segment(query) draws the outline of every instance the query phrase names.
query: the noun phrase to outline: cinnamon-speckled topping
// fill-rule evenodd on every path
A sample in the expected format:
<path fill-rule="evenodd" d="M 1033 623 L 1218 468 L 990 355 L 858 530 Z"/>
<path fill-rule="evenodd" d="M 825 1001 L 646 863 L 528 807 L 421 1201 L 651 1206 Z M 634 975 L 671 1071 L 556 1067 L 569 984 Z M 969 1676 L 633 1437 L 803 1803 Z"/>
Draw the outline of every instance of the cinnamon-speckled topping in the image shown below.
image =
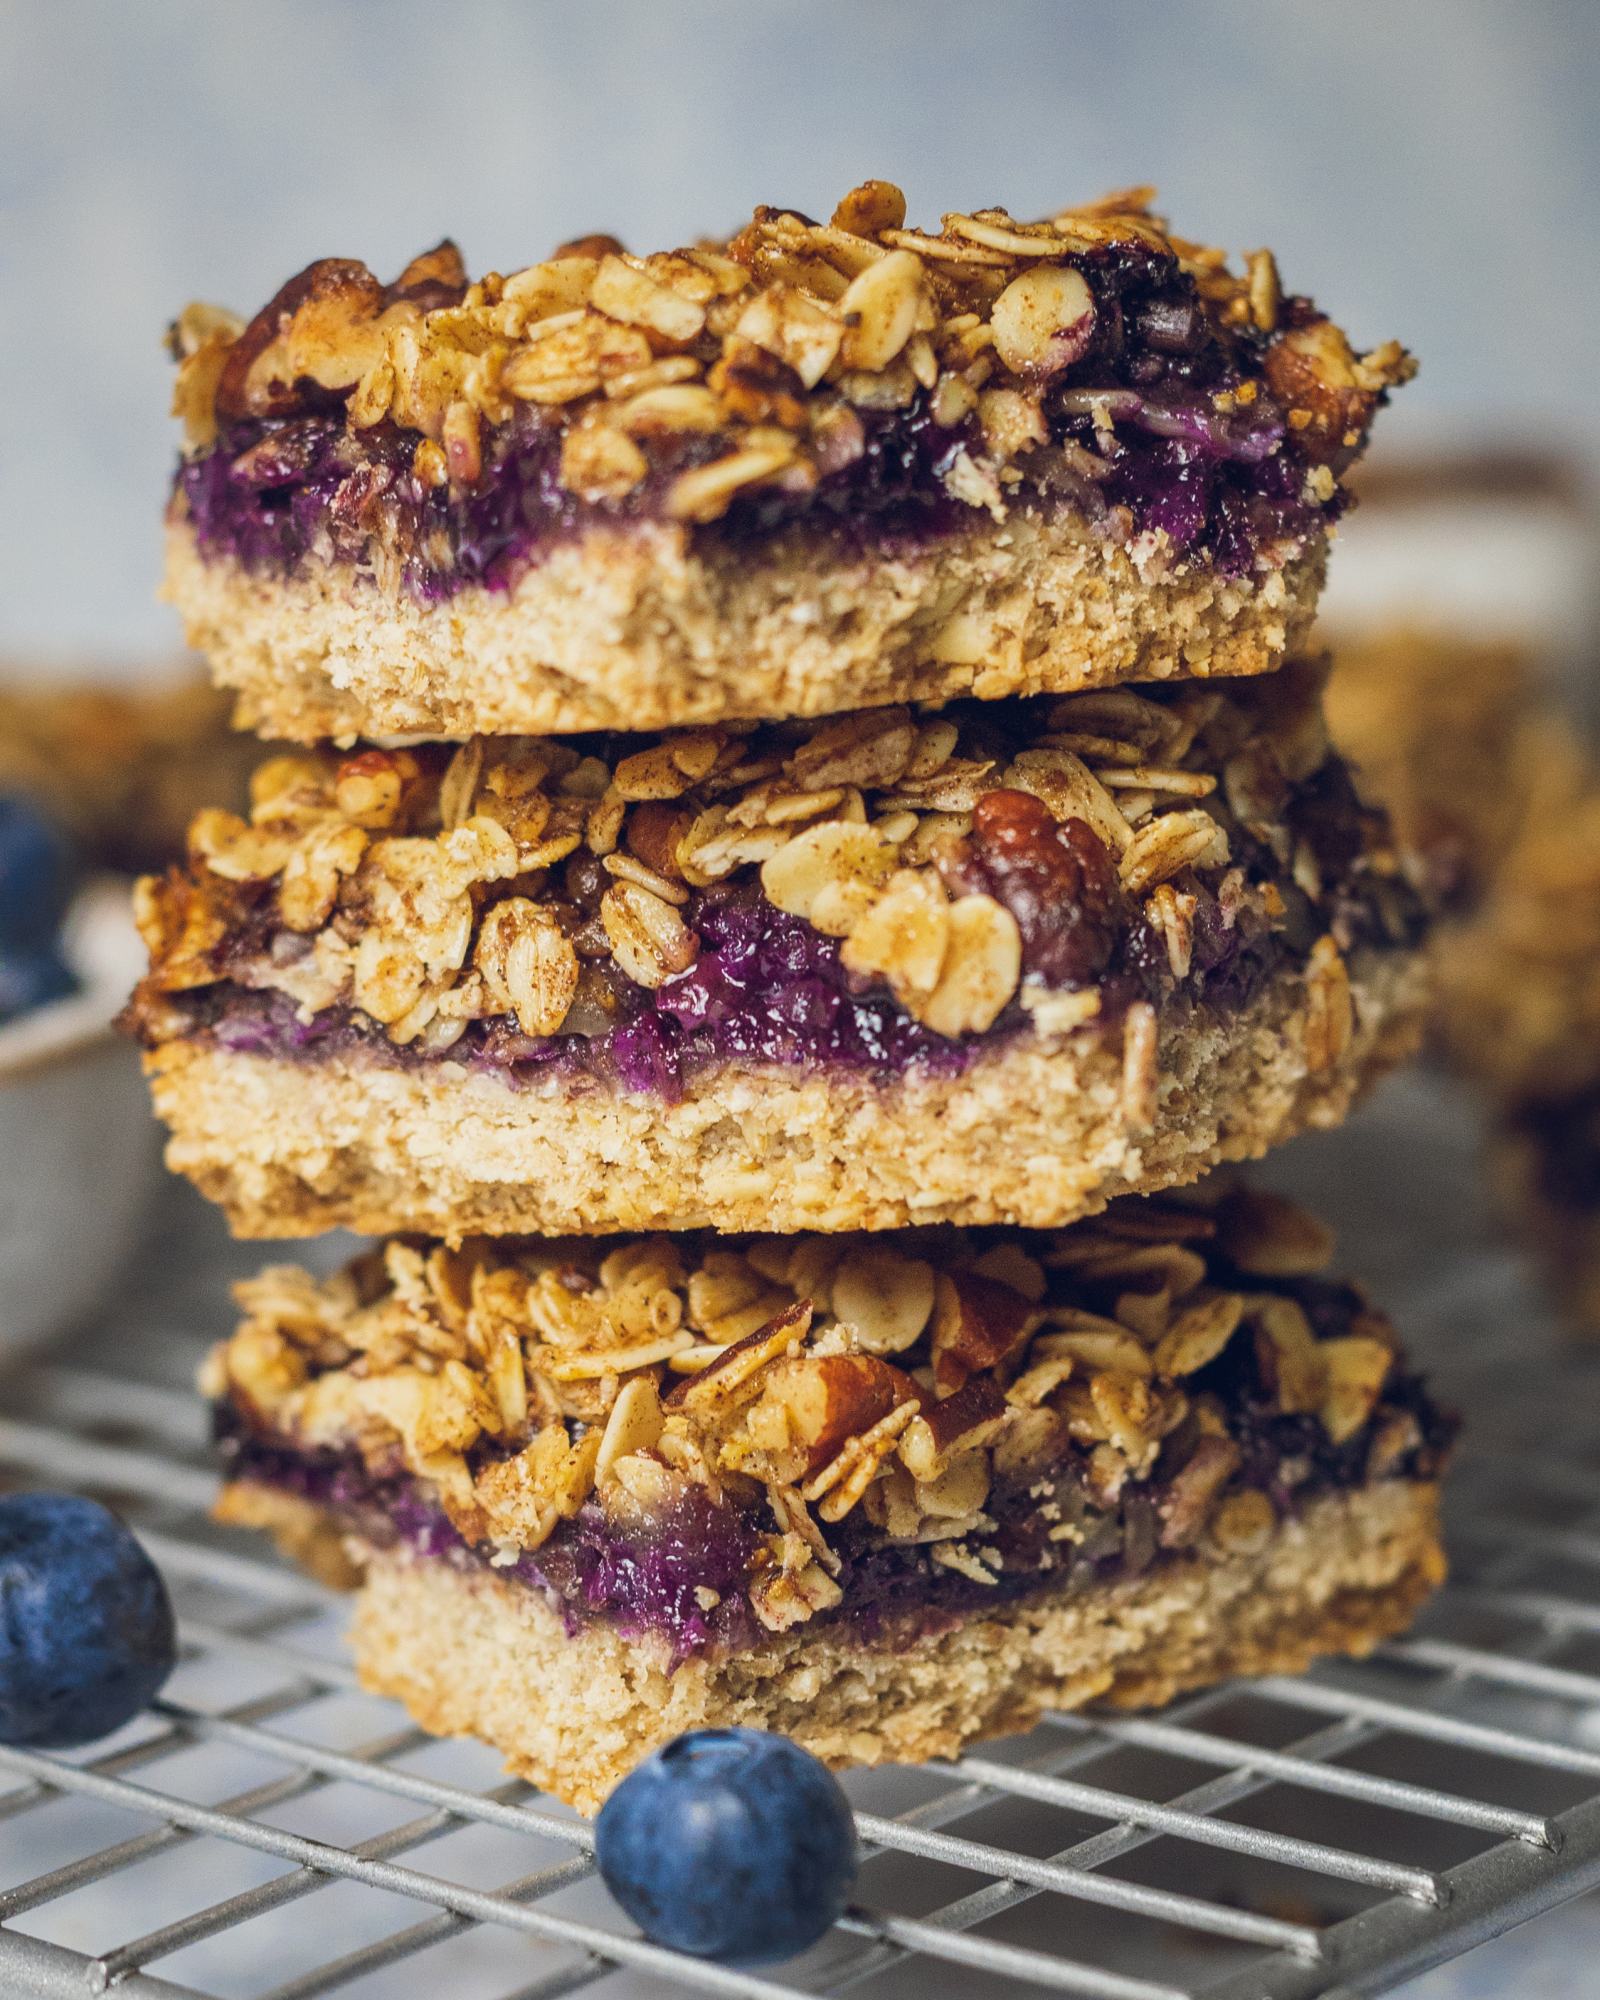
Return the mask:
<path fill-rule="evenodd" d="M 1361 354 L 1305 297 L 1284 294 L 1270 251 L 1253 252 L 1236 272 L 1224 254 L 1172 235 L 1140 189 L 1031 223 L 994 208 L 945 216 L 937 235 L 906 227 L 903 195 L 872 181 L 846 195 L 828 223 L 765 207 L 729 242 L 633 257 L 609 237 L 583 238 L 544 263 L 470 282 L 454 244 L 441 243 L 386 285 L 353 259 L 321 259 L 293 278 L 248 323 L 216 307 L 190 306 L 172 329 L 186 447 L 176 498 L 207 551 L 263 568 L 350 561 L 426 599 L 474 581 L 508 585 L 547 540 L 597 520 L 650 519 L 758 533 L 802 520 L 922 531 L 1023 505 L 1068 505 L 1115 542 L 1149 541 L 1235 574 L 1276 564 L 1338 514 L 1342 473 L 1362 449 L 1375 410 L 1414 367 L 1397 342 Z"/>
<path fill-rule="evenodd" d="M 380 1499 L 402 1518 L 388 1526 L 448 1550 L 463 1546 L 556 1592 L 578 1613 L 598 1603 L 580 1587 L 609 1547 L 606 1609 L 623 1618 L 644 1616 L 627 1583 L 667 1538 L 687 1582 L 674 1642 L 690 1647 L 745 1622 L 777 1632 L 848 1603 L 852 1578 L 934 1591 L 953 1576 L 982 1592 L 1064 1583 L 1081 1563 L 1137 1570 L 1167 1551 L 1258 1547 L 1284 1513 L 1317 1490 L 1435 1472 L 1449 1431 L 1398 1361 L 1391 1326 L 1349 1286 L 1323 1278 L 1332 1238 L 1314 1218 L 1259 1190 L 1214 1188 L 1197 1198 L 1125 1202 L 1061 1233 L 938 1230 L 887 1236 L 472 1241 L 456 1251 L 396 1239 L 327 1281 L 281 1267 L 239 1288 L 245 1323 L 208 1361 L 203 1387 L 221 1406 L 232 1474 L 336 1500 L 369 1535 Z"/>
<path fill-rule="evenodd" d="M 1344 955 L 1355 946 L 1414 943 L 1421 909 L 1396 867 L 1382 820 L 1359 805 L 1321 730 L 1319 668 L 1296 667 L 1269 678 L 918 711 L 888 708 L 812 723 L 700 730 L 659 738 L 477 740 L 459 748 L 274 758 L 257 772 L 251 819 L 207 812 L 193 824 L 188 868 L 141 884 L 139 914 L 153 962 L 132 1017 L 150 1042 L 235 1022 L 243 1043 L 266 1032 L 258 999 L 275 997 L 314 1042 L 337 1025 L 415 1059 L 547 1060 L 605 1040 L 627 1081 L 664 1089 L 698 1056 L 881 1063 L 890 1068 L 1030 1024 L 1045 1033 L 1128 1029 L 1153 1065 L 1160 1012 L 1175 1000 L 1238 1004 L 1275 964 L 1302 965 L 1325 1000 L 1320 1067 L 1337 1062 L 1351 1025 Z"/>

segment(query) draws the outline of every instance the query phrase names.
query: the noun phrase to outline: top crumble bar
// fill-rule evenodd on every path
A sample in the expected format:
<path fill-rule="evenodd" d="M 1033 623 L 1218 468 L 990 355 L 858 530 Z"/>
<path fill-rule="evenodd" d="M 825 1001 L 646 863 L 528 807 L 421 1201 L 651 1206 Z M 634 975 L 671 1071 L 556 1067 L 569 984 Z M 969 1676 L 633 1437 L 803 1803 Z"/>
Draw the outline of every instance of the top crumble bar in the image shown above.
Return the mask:
<path fill-rule="evenodd" d="M 441 243 L 384 286 L 361 262 L 325 258 L 294 277 L 248 324 L 213 307 L 190 306 L 172 329 L 186 442 L 171 501 L 168 590 L 247 722 L 284 738 L 550 732 L 787 717 L 971 693 L 986 698 L 1275 667 L 1306 630 L 1320 585 L 1326 540 L 1375 412 L 1415 365 L 1393 341 L 1362 355 L 1304 296 L 1284 295 L 1270 251 L 1232 271 L 1225 254 L 1170 235 L 1141 189 L 1031 223 L 996 209 L 945 216 L 938 235 L 909 229 L 898 189 L 872 181 L 846 195 L 827 224 L 765 207 L 729 242 L 637 257 L 606 236 L 566 244 L 550 261 L 469 282 L 455 246 Z"/>

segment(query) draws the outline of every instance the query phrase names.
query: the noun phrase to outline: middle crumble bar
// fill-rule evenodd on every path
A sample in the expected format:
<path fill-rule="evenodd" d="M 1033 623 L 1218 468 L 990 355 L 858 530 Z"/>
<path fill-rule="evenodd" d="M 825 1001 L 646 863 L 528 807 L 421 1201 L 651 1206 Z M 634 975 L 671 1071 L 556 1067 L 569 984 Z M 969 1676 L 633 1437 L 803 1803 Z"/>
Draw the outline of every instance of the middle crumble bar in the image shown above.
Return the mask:
<path fill-rule="evenodd" d="M 1401 873 L 1382 817 L 1364 808 L 1322 730 L 1320 668 L 1302 664 L 1271 678 L 699 731 L 667 737 L 483 740 L 465 746 L 274 758 L 256 773 L 252 820 L 204 813 L 191 829 L 189 866 L 142 886 L 141 919 L 153 965 L 132 1006 L 178 1166 L 225 1206 L 238 1232 L 282 1237 L 337 1226 L 441 1235 L 691 1227 L 841 1230 L 942 1220 L 1058 1226 L 1122 1193 L 1171 1186 L 1344 1113 L 1357 1089 L 1409 1050 L 1420 1022 L 1424 909 Z"/>

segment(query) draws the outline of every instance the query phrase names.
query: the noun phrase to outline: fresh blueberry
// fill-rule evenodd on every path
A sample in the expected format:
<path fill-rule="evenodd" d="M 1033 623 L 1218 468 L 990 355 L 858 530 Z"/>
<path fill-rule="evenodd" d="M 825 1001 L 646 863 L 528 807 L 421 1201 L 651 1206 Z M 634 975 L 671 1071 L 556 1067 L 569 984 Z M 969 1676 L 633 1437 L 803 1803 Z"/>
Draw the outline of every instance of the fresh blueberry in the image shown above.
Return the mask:
<path fill-rule="evenodd" d="M 77 979 L 52 945 L 13 956 L 0 946 L 0 1025 L 74 992 L 77 987 Z"/>
<path fill-rule="evenodd" d="M 135 1716 L 161 1688 L 175 1661 L 175 1631 L 171 1605 L 161 1576 L 132 1533 L 104 1507 L 74 1495 L 39 1492 L 0 1497 L 0 1743 L 34 1747 L 70 1747 L 103 1737 Z"/>
<path fill-rule="evenodd" d="M 610 1893 L 649 1938 L 699 1957 L 746 1964 L 794 1956 L 821 1937 L 843 1909 L 855 1867 L 855 1834 L 850 1809 L 839 1784 L 819 1761 L 784 1736 L 739 1728 L 682 1734 L 638 1766 L 609 1796 L 596 1823 L 596 1859 Z"/>
<path fill-rule="evenodd" d="M 73 872 L 69 848 L 61 835 L 30 800 L 14 795 L 0 796 L 0 952 L 24 955 L 46 948 L 55 936 L 73 891 Z"/>

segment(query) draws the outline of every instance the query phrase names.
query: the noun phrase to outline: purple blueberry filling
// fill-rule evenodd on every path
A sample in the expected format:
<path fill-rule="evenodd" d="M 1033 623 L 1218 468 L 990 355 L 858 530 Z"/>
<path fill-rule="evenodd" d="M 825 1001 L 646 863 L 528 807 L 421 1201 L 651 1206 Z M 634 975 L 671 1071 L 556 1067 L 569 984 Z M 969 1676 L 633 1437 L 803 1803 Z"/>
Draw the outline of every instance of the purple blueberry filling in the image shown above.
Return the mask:
<path fill-rule="evenodd" d="M 184 1017 L 184 1030 L 235 1052 L 301 1061 L 355 1055 L 402 1068 L 445 1059 L 522 1084 L 547 1075 L 591 1078 L 674 1102 L 702 1076 L 731 1064 L 810 1068 L 881 1078 L 960 1075 L 982 1050 L 1001 1046 L 1028 1029 L 1027 1011 L 1014 1001 L 985 1034 L 952 1040 L 917 1023 L 883 992 L 854 992 L 836 943 L 747 890 L 704 897 L 693 921 L 703 948 L 694 966 L 652 993 L 611 972 L 614 1023 L 596 1032 L 530 1038 L 508 1016 L 473 1023 L 441 1056 L 391 1042 L 382 1027 L 346 1007 L 329 1008 L 304 1021 L 288 996 L 225 982 L 172 998 Z M 1280 951 L 1274 938 L 1219 919 L 1201 937 L 1197 979 L 1190 988 L 1228 1007 L 1242 1006 L 1255 994 Z M 1129 1000 L 1159 991 L 1152 945 L 1141 922 L 1114 972 L 1101 977 L 1102 1019 L 1114 1022 Z"/>
<path fill-rule="evenodd" d="M 664 1637 L 679 1661 L 705 1650 L 747 1650 L 764 1636 L 745 1593 L 769 1529 L 755 1511 L 717 1504 L 694 1487 L 649 1526 L 621 1527 L 593 1500 L 537 1549 L 507 1564 L 463 1538 L 431 1495 L 401 1469 L 373 1472 L 354 1452 L 304 1451 L 283 1439 L 255 1431 L 226 1403 L 213 1412 L 225 1476 L 289 1492 L 325 1506 L 379 1547 L 403 1543 L 419 1555 L 492 1570 L 536 1589 L 563 1618 L 571 1635 L 598 1619 L 630 1635 Z M 982 1541 L 999 1574 L 988 1583 L 940 1564 L 926 1544 L 888 1544 L 857 1511 L 829 1535 L 839 1559 L 842 1602 L 812 1622 L 847 1626 L 864 1642 L 936 1629 L 945 1621 L 1043 1592 L 1088 1588 L 1141 1573 L 1170 1554 L 1161 1544 L 1179 1489 L 1186 1446 L 1110 1506 L 1092 1500 L 1080 1454 L 991 1490 Z M 1371 1424 L 1336 1445 L 1315 1418 L 1282 1414 L 1259 1376 L 1251 1343 L 1237 1342 L 1192 1382 L 1196 1392 L 1212 1391 L 1230 1410 L 1229 1433 L 1242 1452 L 1236 1480 L 1265 1492 L 1284 1516 L 1319 1495 L 1366 1485 L 1375 1427 L 1400 1415 L 1411 1418 L 1411 1445 L 1385 1476 L 1425 1479 L 1435 1475 L 1454 1435 L 1455 1421 L 1431 1402 L 1419 1376 L 1396 1373 Z M 1347 1330 L 1360 1298 L 1347 1287 L 1310 1279 L 1293 1287 L 1322 1338 Z"/>
<path fill-rule="evenodd" d="M 415 439 L 390 427 L 353 436 L 335 414 L 231 425 L 209 451 L 180 465 L 175 486 L 205 556 L 231 557 L 257 573 L 290 574 L 311 558 L 370 568 L 373 544 L 400 550 L 406 587 L 421 603 L 440 601 L 473 584 L 506 591 L 549 549 L 600 523 L 618 526 L 660 518 L 662 496 L 674 475 L 716 455 L 721 441 L 700 438 L 670 454 L 624 502 L 584 501 L 558 482 L 559 433 L 547 420 L 523 416 L 496 437 L 479 481 L 466 490 L 424 488 L 409 469 Z M 1339 504 L 1305 499 L 1303 465 L 1254 433 L 1246 446 L 1215 424 L 1173 437 L 1144 426 L 1174 421 L 1175 406 L 1136 399 L 1102 480 L 1077 479 L 1061 468 L 1025 495 L 1032 508 L 1070 507 L 1115 538 L 1162 530 L 1178 550 L 1233 576 L 1247 574 L 1277 545 L 1302 543 L 1338 516 Z M 866 454 L 851 467 L 823 477 L 816 492 L 737 501 L 728 518 L 698 532 L 736 547 L 803 521 L 821 525 L 859 547 L 893 547 L 941 536 L 977 517 L 945 492 L 939 474 L 967 440 L 964 428 L 939 430 L 920 407 L 874 425 Z M 1062 422 L 1063 442 L 1092 429 L 1086 417 Z"/>
<path fill-rule="evenodd" d="M 350 1056 L 407 1069 L 443 1059 L 523 1085 L 547 1076 L 590 1078 L 674 1102 L 700 1078 L 731 1063 L 816 1069 L 881 1079 L 958 1076 L 981 1054 L 1029 1031 L 1029 1015 L 1015 1000 L 984 1035 L 949 1039 L 914 1021 L 885 991 L 851 979 L 834 940 L 771 905 L 752 882 L 704 891 L 684 914 L 701 942 L 696 963 L 652 993 L 606 968 L 606 1012 L 579 1031 L 530 1038 L 507 1016 L 473 1022 L 442 1054 L 392 1042 L 379 1024 L 343 1005 L 304 1018 L 288 995 L 222 976 L 212 985 L 171 995 L 135 995 L 126 1023 L 152 1044 L 183 1033 L 240 1053 L 304 1062 Z M 1409 946 L 1424 928 L 1421 904 L 1392 882 L 1376 900 L 1367 877 L 1335 873 L 1337 840 L 1323 820 L 1318 841 L 1333 883 L 1330 906 L 1316 912 L 1289 885 L 1289 920 L 1272 930 L 1250 908 L 1231 910 L 1199 890 L 1190 973 L 1180 986 L 1170 979 L 1162 946 L 1142 917 L 1123 910 L 1112 923 L 1082 890 L 1040 874 L 1017 849 L 990 858 L 978 887 L 1001 896 L 1019 919 L 1026 968 L 1054 988 L 1096 987 L 1101 1023 L 1114 1027 L 1130 1001 L 1149 998 L 1168 1019 L 1199 1003 L 1225 1014 L 1247 1007 L 1277 970 L 1298 961 L 1330 923 L 1346 948 Z M 304 941 L 246 926 L 233 942 L 233 965 L 244 977 L 262 954 L 304 951 Z"/>
<path fill-rule="evenodd" d="M 817 1067 L 876 1076 L 960 1074 L 984 1043 L 1017 1032 L 1023 1016 L 979 1039 L 952 1041 L 916 1023 L 884 995 L 853 994 L 835 942 L 755 895 L 705 897 L 696 916 L 703 952 L 691 968 L 652 993 L 613 971 L 608 982 L 614 1023 L 595 1032 L 530 1038 L 508 1016 L 473 1023 L 443 1058 L 525 1084 L 547 1075 L 589 1077 L 675 1102 L 698 1075 L 730 1063 Z M 308 1061 L 357 1053 L 386 1064 L 406 1066 L 437 1060 L 420 1050 L 394 1045 L 380 1026 L 346 1008 L 329 1009 L 304 1022 L 287 996 L 224 983 L 181 998 L 192 1032 L 237 1052 Z"/>
<path fill-rule="evenodd" d="M 1049 439 L 1028 458 L 1012 503 L 1039 510 L 1064 507 L 1114 541 L 1160 530 L 1182 556 L 1242 576 L 1323 531 L 1343 507 L 1341 492 L 1308 495 L 1306 454 L 1260 376 L 1265 339 L 1248 326 L 1220 328 L 1170 256 L 1132 244 L 1075 259 L 1095 297 L 1093 344 L 1041 404 Z M 268 574 L 289 574 L 309 560 L 373 570 L 377 552 L 399 559 L 407 590 L 425 604 L 475 584 L 506 591 L 550 548 L 594 526 L 658 520 L 675 476 L 726 453 L 726 434 L 685 433 L 646 442 L 647 475 L 621 498 L 579 498 L 560 479 L 561 417 L 525 407 L 485 439 L 481 473 L 468 484 L 426 487 L 411 469 L 418 436 L 387 422 L 360 431 L 347 426 L 343 398 L 302 383 L 293 414 L 229 422 L 213 444 L 178 466 L 175 503 L 194 526 L 202 551 Z M 804 490 L 755 489 L 737 498 L 725 518 L 695 531 L 710 543 L 738 547 L 804 522 L 863 549 L 935 538 L 979 517 L 949 494 L 943 479 L 962 450 L 981 457 L 983 437 L 972 417 L 946 427 L 934 421 L 926 391 L 901 410 L 859 410 L 865 447 L 845 464 L 819 463 L 817 483 Z M 1284 304 L 1287 324 L 1313 317 L 1303 300 Z"/>

